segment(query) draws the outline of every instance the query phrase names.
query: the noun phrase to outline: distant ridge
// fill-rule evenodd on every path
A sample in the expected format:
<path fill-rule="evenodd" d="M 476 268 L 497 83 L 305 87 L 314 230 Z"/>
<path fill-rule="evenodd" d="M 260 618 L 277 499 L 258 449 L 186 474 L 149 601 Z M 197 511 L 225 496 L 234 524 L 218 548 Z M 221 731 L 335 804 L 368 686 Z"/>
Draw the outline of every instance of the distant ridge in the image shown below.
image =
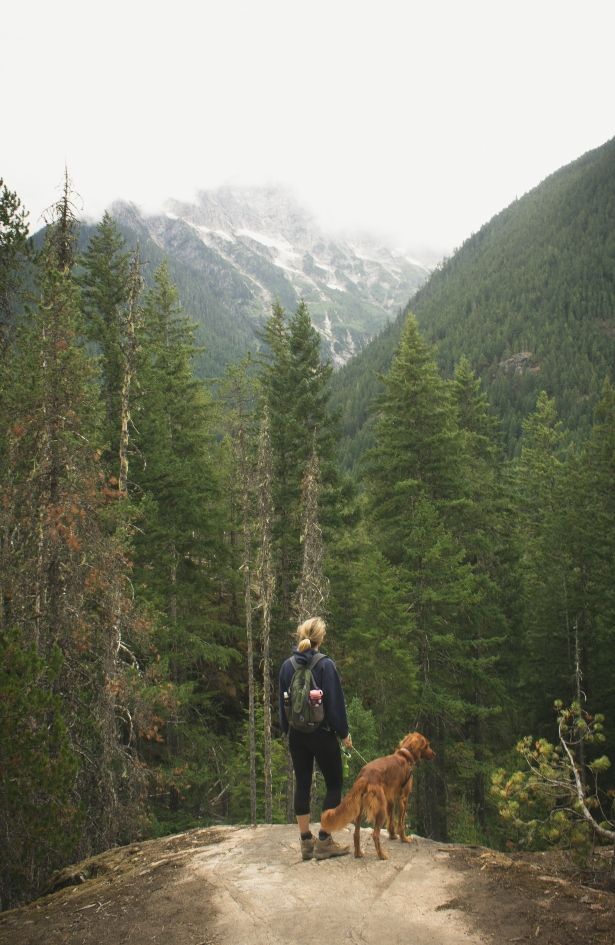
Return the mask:
<path fill-rule="evenodd" d="M 573 431 L 587 428 L 604 376 L 615 368 L 615 138 L 547 177 L 541 184 L 501 212 L 467 240 L 455 254 L 434 271 L 424 286 L 416 292 L 402 315 L 334 378 L 334 403 L 341 408 L 344 437 L 342 445 L 346 463 L 353 465 L 370 439 L 368 419 L 369 405 L 379 388 L 378 373 L 388 370 L 406 313 L 412 309 L 426 338 L 435 344 L 440 364 L 447 375 L 452 373 L 456 361 L 465 354 L 482 379 L 490 401 L 502 419 L 506 448 L 514 452 L 524 417 L 533 410 L 537 392 L 543 388 L 556 399 L 560 416 Z"/>
<path fill-rule="evenodd" d="M 257 331 L 269 315 L 274 300 L 293 312 L 302 297 L 307 302 L 313 322 L 323 339 L 323 353 L 337 368 L 345 363 L 405 306 L 410 295 L 425 281 L 430 271 L 427 265 L 367 238 L 342 238 L 324 233 L 312 216 L 284 189 L 273 187 L 225 187 L 200 193 L 195 203 L 168 201 L 162 214 L 146 215 L 133 204 L 118 201 L 109 209 L 130 242 L 140 239 L 147 258 L 168 258 L 171 273 L 179 289 L 185 312 L 200 324 L 200 340 L 205 346 L 205 371 L 219 375 L 227 363 L 258 347 Z"/>

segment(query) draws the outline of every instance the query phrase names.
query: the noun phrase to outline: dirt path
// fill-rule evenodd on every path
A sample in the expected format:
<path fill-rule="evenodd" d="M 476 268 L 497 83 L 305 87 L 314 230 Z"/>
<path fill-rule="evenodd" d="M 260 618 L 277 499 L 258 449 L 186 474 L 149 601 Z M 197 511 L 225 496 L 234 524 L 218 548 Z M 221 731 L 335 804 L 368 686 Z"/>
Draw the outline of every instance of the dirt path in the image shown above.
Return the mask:
<path fill-rule="evenodd" d="M 471 930 L 466 916 L 448 903 L 455 898 L 463 881 L 462 875 L 449 868 L 449 855 L 440 845 L 419 839 L 411 844 L 388 843 L 389 861 L 377 861 L 368 829 L 362 832 L 366 855 L 361 861 L 350 856 L 328 860 L 303 862 L 299 856 L 296 827 L 276 826 L 236 831 L 226 842 L 204 852 L 194 860 L 194 870 L 215 887 L 216 915 L 209 931 L 214 942 L 230 945 L 280 945 L 327 942 L 369 945 L 385 942 L 389 945 L 471 945 L 486 941 Z"/>
<path fill-rule="evenodd" d="M 535 945 L 566 945 L 581 941 L 586 945 L 612 945 L 615 940 L 615 895 L 599 892 L 550 874 L 544 865 L 483 850 L 416 839 L 411 845 L 383 840 L 390 859 L 377 861 L 369 829 L 362 832 L 365 857 L 358 861 L 351 855 L 330 861 L 301 861 L 296 826 L 276 826 L 207 828 L 111 850 L 62 872 L 52 893 L 24 907 L 0 915 L 1 945 L 321 945 L 496 945 L 525 943 Z M 336 838 L 351 841 L 351 833 L 340 832 Z"/>

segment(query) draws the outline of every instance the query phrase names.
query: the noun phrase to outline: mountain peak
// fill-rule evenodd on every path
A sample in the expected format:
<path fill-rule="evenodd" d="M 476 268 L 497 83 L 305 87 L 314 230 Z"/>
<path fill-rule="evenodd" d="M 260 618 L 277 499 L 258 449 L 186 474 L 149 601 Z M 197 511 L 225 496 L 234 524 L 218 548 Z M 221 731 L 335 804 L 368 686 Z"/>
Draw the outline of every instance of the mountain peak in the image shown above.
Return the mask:
<path fill-rule="evenodd" d="M 199 192 L 196 204 L 180 204 L 176 201 L 169 201 L 168 209 L 174 209 L 179 216 L 199 217 L 197 222 L 215 227 L 236 229 L 262 229 L 266 232 L 287 237 L 300 233 L 304 240 L 319 229 L 313 216 L 298 202 L 290 190 L 277 186 L 236 186 L 226 185 L 216 189 Z"/>
<path fill-rule="evenodd" d="M 253 332 L 262 326 L 276 300 L 291 312 L 303 298 L 323 342 L 323 350 L 336 367 L 343 364 L 400 311 L 429 274 L 429 267 L 367 237 L 345 238 L 323 231 L 311 213 L 301 205 L 289 190 L 278 186 L 242 187 L 228 185 L 199 193 L 194 203 L 176 200 L 166 201 L 164 214 L 145 216 L 130 204 L 114 205 L 114 214 L 127 228 L 146 233 L 169 258 L 192 270 L 191 282 L 206 284 L 209 292 L 228 315 L 229 331 L 233 322 L 250 321 Z M 190 311 L 191 316 L 206 325 L 206 312 Z M 193 287 L 188 292 L 195 299 Z"/>

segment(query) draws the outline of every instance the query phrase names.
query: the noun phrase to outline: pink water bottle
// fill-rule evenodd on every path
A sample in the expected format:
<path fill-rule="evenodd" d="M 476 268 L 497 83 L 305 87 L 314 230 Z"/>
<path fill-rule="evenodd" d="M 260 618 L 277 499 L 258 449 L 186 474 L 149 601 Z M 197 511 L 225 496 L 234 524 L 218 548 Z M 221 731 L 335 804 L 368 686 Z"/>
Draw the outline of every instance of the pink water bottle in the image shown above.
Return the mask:
<path fill-rule="evenodd" d="M 312 689 L 309 694 L 310 702 L 316 705 L 321 704 L 323 696 L 323 691 L 319 689 Z"/>

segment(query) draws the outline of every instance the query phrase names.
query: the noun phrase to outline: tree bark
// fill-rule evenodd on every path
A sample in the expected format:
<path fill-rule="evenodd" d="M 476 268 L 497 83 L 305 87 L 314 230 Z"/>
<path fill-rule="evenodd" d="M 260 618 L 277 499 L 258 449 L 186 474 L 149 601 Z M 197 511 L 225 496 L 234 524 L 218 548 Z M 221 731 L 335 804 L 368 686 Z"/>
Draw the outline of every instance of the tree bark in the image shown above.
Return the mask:
<path fill-rule="evenodd" d="M 121 497 L 126 497 L 128 493 L 129 443 L 129 429 L 131 417 L 130 408 L 131 387 L 134 374 L 137 348 L 137 331 L 139 316 L 139 297 L 143 284 L 139 248 L 138 245 L 132 257 L 128 287 L 128 297 L 126 310 L 124 318 L 125 323 L 123 335 L 124 342 L 122 346 L 123 360 L 123 372 L 120 399 L 120 428 L 119 461 L 118 491 Z"/>
<path fill-rule="evenodd" d="M 259 512 L 258 517 L 260 540 L 258 567 L 258 582 L 260 605 L 262 612 L 262 633 L 263 709 L 265 808 L 265 823 L 272 823 L 272 723 L 271 706 L 272 690 L 270 648 L 271 638 L 271 610 L 275 586 L 275 578 L 272 559 L 272 528 L 273 510 L 272 487 L 272 460 L 268 413 L 264 413 L 259 440 L 258 479 Z"/>

